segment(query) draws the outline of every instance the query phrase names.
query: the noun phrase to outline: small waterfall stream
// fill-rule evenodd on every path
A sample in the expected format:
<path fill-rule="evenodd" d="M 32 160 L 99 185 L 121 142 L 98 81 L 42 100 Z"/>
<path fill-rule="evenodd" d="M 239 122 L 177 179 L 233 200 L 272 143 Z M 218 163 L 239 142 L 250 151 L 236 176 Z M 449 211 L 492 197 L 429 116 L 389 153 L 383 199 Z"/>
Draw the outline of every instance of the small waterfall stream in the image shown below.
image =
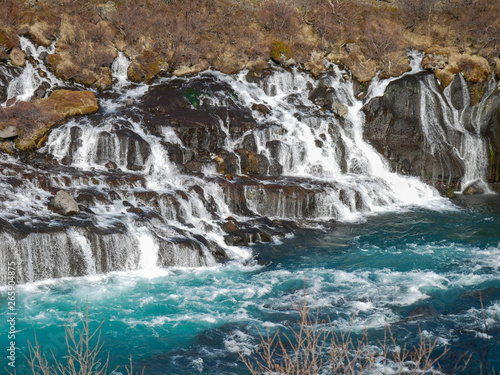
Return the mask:
<path fill-rule="evenodd" d="M 117 85 L 125 85 L 128 81 L 127 71 L 131 61 L 127 58 L 123 52 L 119 51 L 118 56 L 113 63 L 111 68 L 112 72 L 112 76 L 117 80 Z"/>
<path fill-rule="evenodd" d="M 21 75 L 13 79 L 9 84 L 7 91 L 7 100 L 1 105 L 5 106 L 6 103 L 13 100 L 18 101 L 28 101 L 34 96 L 35 92 L 43 83 L 49 87 L 59 85 L 64 86 L 64 83 L 52 74 L 49 70 L 45 68 L 41 56 L 48 54 L 53 53 L 55 49 L 55 41 L 50 47 L 36 46 L 26 37 L 20 37 L 20 43 L 22 49 L 30 59 L 26 60 L 26 65 L 23 69 Z"/>
<path fill-rule="evenodd" d="M 120 51 L 111 71 L 117 83 L 113 99 L 104 94 L 100 100 L 101 109 L 95 115 L 73 119 L 53 130 L 46 144 L 40 151 L 41 166 L 25 164 L 14 157 L 1 155 L 0 206 L 1 242 L 0 267 L 13 258 L 19 265 L 19 282 L 30 282 L 49 278 L 141 269 L 151 274 L 169 266 L 200 267 L 227 260 L 248 261 L 253 255 L 247 244 L 278 240 L 291 234 L 281 221 L 293 220 L 300 226 L 320 227 L 331 221 L 358 221 L 371 213 L 415 206 L 441 209 L 450 206 L 435 190 L 418 179 L 391 172 L 387 161 L 363 138 L 364 116 L 361 110 L 364 103 L 355 97 L 352 80 L 335 65 L 317 80 L 297 69 L 274 68 L 262 78 L 245 71 L 233 76 L 210 71 L 191 78 L 161 78 L 151 85 L 132 85 L 127 80 L 128 59 Z M 464 184 L 484 176 L 485 145 L 478 133 L 482 114 L 474 108 L 470 117 L 470 104 L 464 96 L 461 110 L 453 110 L 449 90 L 441 94 L 435 82 L 429 78 L 421 83 L 422 124 L 430 149 L 439 157 L 441 144 L 451 144 L 466 166 Z M 8 99 L 29 100 L 42 81 L 53 87 L 63 84 L 49 73 L 42 79 L 37 69 L 44 66 L 39 55 L 54 48 L 38 48 L 22 37 L 22 47 L 38 64 L 38 68 L 28 62 L 21 75 L 12 79 L 8 88 Z M 50 198 L 59 188 L 68 191 L 81 205 L 82 212 L 75 217 L 63 218 L 46 208 Z M 382 95 L 391 80 L 371 82 L 368 98 Z M 346 108 L 346 113 L 341 116 L 318 104 L 318 97 Z M 415 56 L 410 75 L 421 71 Z M 443 108 L 443 119 L 432 111 L 436 104 Z M 476 135 L 467 130 L 469 119 L 473 119 Z"/>

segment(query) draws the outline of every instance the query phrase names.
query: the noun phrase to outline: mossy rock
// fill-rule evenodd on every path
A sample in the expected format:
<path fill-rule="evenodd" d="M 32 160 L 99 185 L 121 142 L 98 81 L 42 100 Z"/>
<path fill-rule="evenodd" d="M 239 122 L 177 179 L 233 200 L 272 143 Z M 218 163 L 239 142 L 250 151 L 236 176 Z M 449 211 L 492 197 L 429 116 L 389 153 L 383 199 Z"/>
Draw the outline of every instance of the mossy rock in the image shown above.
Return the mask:
<path fill-rule="evenodd" d="M 487 81 L 490 77 L 491 73 L 491 68 L 488 62 L 485 58 L 475 55 L 465 54 L 457 58 L 457 64 L 458 68 L 463 75 L 467 82 L 472 83 L 479 83 Z"/>
<path fill-rule="evenodd" d="M 201 91 L 193 89 L 190 88 L 183 92 L 186 97 L 195 108 L 199 106 L 199 97 L 203 95 L 204 93 L 201 92 Z"/>
<path fill-rule="evenodd" d="M 159 73 L 163 70 L 163 64 L 162 60 L 157 53 L 150 51 L 145 51 L 135 58 L 133 60 L 128 69 L 127 73 L 130 80 L 134 82 L 141 82 L 155 77 Z"/>
<path fill-rule="evenodd" d="M 289 60 L 293 58 L 293 53 L 291 48 L 285 43 L 281 41 L 276 41 L 272 44 L 271 49 L 271 53 L 270 55 L 273 60 L 279 63 Z"/>
<path fill-rule="evenodd" d="M 13 106 L 5 109 L 5 117 L 3 123 L 4 127 L 13 126 L 17 128 L 18 137 L 15 142 L 16 147 L 21 150 L 32 150 L 42 146 L 52 127 L 61 123 L 70 116 L 91 114 L 97 111 L 99 107 L 97 98 L 93 92 L 87 91 L 55 90 L 49 98 L 37 100 L 33 102 L 20 102 Z"/>

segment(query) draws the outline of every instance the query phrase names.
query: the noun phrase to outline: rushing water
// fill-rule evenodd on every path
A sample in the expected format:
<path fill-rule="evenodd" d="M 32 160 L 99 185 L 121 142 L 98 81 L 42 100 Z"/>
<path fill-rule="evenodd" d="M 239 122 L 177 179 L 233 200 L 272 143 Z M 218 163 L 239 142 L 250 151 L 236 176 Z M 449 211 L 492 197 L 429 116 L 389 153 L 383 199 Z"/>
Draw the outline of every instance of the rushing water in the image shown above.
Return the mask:
<path fill-rule="evenodd" d="M 27 374 L 25 356 L 36 332 L 42 350 L 61 359 L 65 358 L 64 321 L 75 307 L 89 303 L 91 328 L 103 324 L 104 352 L 109 351 L 111 368 L 126 364 L 131 354 L 136 370 L 146 365 L 145 374 L 246 374 L 237 352 L 252 355 L 258 347 L 258 331 L 274 331 L 298 319 L 294 306 L 306 284 L 306 301 L 323 318 L 329 318 L 359 333 L 366 329 L 375 345 L 388 324 L 401 344 L 417 344 L 419 329 L 426 338 L 437 339 L 439 352 L 448 344 L 452 354 L 441 361 L 446 370 L 456 356 L 472 350 L 472 372 L 479 368 L 477 351 L 489 344 L 492 363 L 499 369 L 500 260 L 500 200 L 493 194 L 467 199 L 459 196 L 460 205 L 453 205 L 415 177 L 401 176 L 390 171 L 386 160 L 363 139 L 364 118 L 360 110 L 364 103 L 356 98 L 349 75 L 334 66 L 318 80 L 298 70 L 276 68 L 267 77 L 254 81 L 245 72 L 230 77 L 213 71 L 191 78 L 163 78 L 151 85 L 130 85 L 126 78 L 128 61 L 121 52 L 112 67 L 116 85 L 110 93 L 99 94 L 101 109 L 95 116 L 76 118 L 53 130 L 42 152 L 50 153 L 57 162 L 53 171 L 26 164 L 11 156 L 1 155 L 3 176 L 0 181 L 0 219 L 20 232 L 5 230 L 1 233 L 0 265 L 5 269 L 9 261 L 16 261 L 18 280 L 25 284 L 17 286 L 16 315 L 17 375 Z M 192 152 L 165 117 L 158 129 L 148 128 L 145 119 L 153 109 L 141 102 L 150 89 L 175 87 L 183 95 L 196 93 L 189 115 L 201 110 L 218 120 L 222 149 L 236 158 L 235 176 L 219 186 L 222 177 L 208 162 L 197 175 L 185 173 L 170 158 L 168 143 L 188 155 Z M 452 148 L 465 165 L 464 183 L 485 177 L 485 144 L 479 133 L 485 121 L 477 108 L 471 109 L 462 80 L 463 103 L 453 104 L 450 92 L 439 92 L 434 79 L 420 80 L 421 124 L 431 151 L 439 160 L 441 149 Z M 229 216 L 250 224 L 254 220 L 296 221 L 309 228 L 275 236 L 270 244 L 241 247 L 226 244 L 223 224 Z M 6 103 L 29 99 L 42 82 L 55 86 L 62 83 L 49 73 L 44 79 L 30 62 L 20 75 L 5 75 L 9 83 Z M 53 190 L 68 189 L 75 196 L 86 196 L 90 211 L 66 220 L 46 209 Z M 241 156 L 235 157 L 248 139 L 253 140 L 256 154 L 281 167 L 280 173 L 242 178 Z M 1 286 L 0 367 L 7 366 L 8 290 Z M 348 112 L 343 119 L 313 102 L 311 93 L 328 87 L 334 101 L 344 105 Z M 256 126 L 233 136 L 228 112 L 251 116 Z M 40 54 L 51 50 L 36 47 L 22 37 L 22 46 L 40 67 Z M 366 99 L 382 95 L 390 80 L 373 80 Z M 240 186 L 246 210 L 238 210 L 232 195 Z M 297 186 L 308 193 L 302 200 L 288 190 Z M 421 71 L 417 56 L 413 56 L 411 75 Z M 268 106 L 267 115 L 251 109 L 256 104 Z M 437 114 L 426 108 L 439 108 L 443 122 L 436 123 Z M 222 252 L 227 262 L 220 265 L 215 257 Z M 485 322 L 482 318 L 479 294 L 484 302 Z M 7 283 L 6 273 L 1 275 L 2 285 Z M 115 163 L 115 170 L 110 172 L 109 162 Z"/>
<path fill-rule="evenodd" d="M 446 344 L 454 354 L 477 350 L 489 342 L 491 365 L 500 368 L 500 201 L 497 195 L 465 200 L 467 206 L 443 211 L 415 209 L 377 215 L 357 224 L 341 224 L 327 232 L 304 231 L 280 244 L 255 248 L 257 263 L 246 266 L 236 263 L 198 269 L 172 269 L 160 271 L 155 275 L 138 272 L 120 273 L 71 279 L 52 280 L 18 287 L 17 306 L 18 354 L 27 353 L 26 339 L 33 340 L 34 328 L 43 351 L 53 350 L 60 359 L 64 355 L 63 322 L 79 302 L 83 307 L 88 300 L 92 328 L 105 319 L 102 335 L 113 366 L 128 363 L 128 356 L 132 354 L 136 369 L 146 365 L 145 374 L 228 374 L 247 373 L 237 359 L 237 351 L 251 353 L 259 342 L 256 327 L 264 332 L 268 328 L 273 330 L 297 319 L 292 303 L 301 294 L 305 280 L 308 305 L 322 317 L 329 316 L 346 328 L 354 313 L 353 329 L 358 333 L 366 328 L 373 343 L 380 337 L 388 323 L 400 343 L 417 344 L 419 328 L 427 338 L 438 339 L 438 351 Z M 6 292 L 4 288 L 1 293 L 2 301 L 1 331 L 6 333 Z M 489 336 L 486 342 L 479 297 L 481 293 Z M 18 355 L 18 374 L 24 374 L 21 364 L 25 360 Z M 1 335 L 1 348 L 7 347 L 6 336 Z M 477 372 L 478 361 L 474 355 L 472 364 Z M 445 368 L 450 365 L 451 360 L 442 362 Z"/>

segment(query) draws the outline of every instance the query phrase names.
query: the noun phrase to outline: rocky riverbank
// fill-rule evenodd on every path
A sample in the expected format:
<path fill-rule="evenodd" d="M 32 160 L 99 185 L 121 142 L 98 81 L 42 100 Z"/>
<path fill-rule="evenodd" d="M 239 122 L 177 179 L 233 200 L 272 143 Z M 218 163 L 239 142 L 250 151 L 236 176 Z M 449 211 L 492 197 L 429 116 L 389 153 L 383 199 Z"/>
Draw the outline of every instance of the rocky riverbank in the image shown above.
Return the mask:
<path fill-rule="evenodd" d="M 0 264 L 13 259 L 21 265 L 20 281 L 159 266 L 204 266 L 231 259 L 250 257 L 241 247 L 260 242 L 280 241 L 300 227 L 327 228 L 339 221 L 355 221 L 372 212 L 404 206 L 425 206 L 438 197 L 431 185 L 443 193 L 459 190 L 474 195 L 488 190 L 484 182 L 499 183 L 500 149 L 500 99 L 497 64 L 493 46 L 478 49 L 431 45 L 409 54 L 403 48 L 418 46 L 388 39 L 398 47 L 370 56 L 369 46 L 380 48 L 381 28 L 373 26 L 354 41 L 337 46 L 318 27 L 318 8 L 338 17 L 341 8 L 322 8 L 323 2 L 310 9 L 306 20 L 299 17 L 305 10 L 289 2 L 271 1 L 251 6 L 233 2 L 233 11 L 250 22 L 254 45 L 245 45 L 246 35 L 234 33 L 233 45 L 224 33 L 240 30 L 237 22 L 223 31 L 214 23 L 224 12 L 207 0 L 198 11 L 189 11 L 189 2 L 146 3 L 138 7 L 130 2 L 90 2 L 79 12 L 66 3 L 56 3 L 51 10 L 43 0 L 32 4 L 9 3 L 15 15 L 0 36 L 4 61 L 0 63 L 0 106 L 1 232 L 4 249 Z M 170 33 L 166 41 L 136 23 L 152 10 L 176 9 L 188 23 L 190 34 L 183 33 L 185 23 L 177 24 L 178 40 Z M 358 10 L 365 28 L 379 24 L 366 13 L 374 8 L 382 20 L 388 11 L 404 12 L 392 3 L 353 2 L 344 2 L 343 12 Z M 273 21 L 277 13 L 294 20 L 295 40 Z M 407 42 L 422 32 L 422 25 L 417 25 L 401 34 Z M 219 49 L 238 45 L 243 52 L 230 54 Z M 161 30 L 160 18 L 149 20 Z M 401 19 L 391 18 L 395 28 Z M 265 24 L 251 19 L 260 16 Z M 346 33 L 347 23 L 338 29 Z"/>

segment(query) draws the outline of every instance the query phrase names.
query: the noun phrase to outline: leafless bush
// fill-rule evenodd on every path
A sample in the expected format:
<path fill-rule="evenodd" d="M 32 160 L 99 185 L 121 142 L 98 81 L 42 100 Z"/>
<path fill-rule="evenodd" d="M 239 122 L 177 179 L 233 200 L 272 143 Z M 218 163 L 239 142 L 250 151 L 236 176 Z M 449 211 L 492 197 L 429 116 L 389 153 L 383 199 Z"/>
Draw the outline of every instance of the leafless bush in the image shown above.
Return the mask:
<path fill-rule="evenodd" d="M 68 319 L 65 323 L 65 336 L 67 351 L 64 362 L 57 359 L 51 351 L 52 361 L 48 360 L 45 354 L 43 353 L 35 334 L 35 343 L 28 342 L 28 348 L 29 352 L 26 358 L 33 375 L 110 375 L 119 368 L 118 367 L 113 370 L 108 372 L 109 359 L 109 354 L 105 357 L 102 356 L 103 343 L 101 339 L 101 330 L 103 322 L 102 321 L 94 331 L 90 329 L 88 304 L 83 310 L 79 307 L 73 314 L 69 314 Z M 132 359 L 130 357 L 130 367 L 125 367 L 128 375 L 133 375 Z"/>
<path fill-rule="evenodd" d="M 367 49 L 366 54 L 371 58 L 379 60 L 383 62 L 390 53 L 398 50 L 402 45 L 402 35 L 401 26 L 395 22 L 385 19 L 385 20 L 375 16 L 368 16 L 365 22 L 364 37 Z"/>
<path fill-rule="evenodd" d="M 429 23 L 436 6 L 437 2 L 436 0 L 399 0 L 399 7 L 403 14 L 405 22 L 409 27 L 414 28 L 419 25 L 425 22 L 428 24 Z"/>
<path fill-rule="evenodd" d="M 378 347 L 369 344 L 366 330 L 361 338 L 354 339 L 351 327 L 344 330 L 329 321 L 320 321 L 317 313 L 314 318 L 306 304 L 305 297 L 296 307 L 299 314 L 299 321 L 298 328 L 288 327 L 289 334 L 283 334 L 279 331 L 272 335 L 268 332 L 266 336 L 260 335 L 261 339 L 259 349 L 253 357 L 246 356 L 243 352 L 239 353 L 241 360 L 253 375 L 262 374 L 289 374 L 314 375 L 326 373 L 337 374 L 353 374 L 372 373 L 380 363 L 387 371 L 389 364 L 399 374 L 411 375 L 431 373 L 438 369 L 437 362 L 447 351 L 436 357 L 435 352 L 437 341 L 428 340 L 421 334 L 419 343 L 416 347 L 409 349 L 405 345 L 401 348 L 397 343 L 389 327 L 385 331 L 384 340 L 380 341 Z"/>
<path fill-rule="evenodd" d="M 454 19 L 459 19 L 467 8 L 473 5 L 474 0 L 444 0 L 441 5 L 443 13 Z"/>
<path fill-rule="evenodd" d="M 15 26 L 16 22 L 21 15 L 22 9 L 22 5 L 19 1 L 13 0 L 0 0 L 0 24 L 4 27 Z"/>
<path fill-rule="evenodd" d="M 260 12 L 260 23 L 266 30 L 276 32 L 281 38 L 286 39 L 292 37 L 297 28 L 297 12 L 290 0 L 269 0 L 262 8 Z"/>

